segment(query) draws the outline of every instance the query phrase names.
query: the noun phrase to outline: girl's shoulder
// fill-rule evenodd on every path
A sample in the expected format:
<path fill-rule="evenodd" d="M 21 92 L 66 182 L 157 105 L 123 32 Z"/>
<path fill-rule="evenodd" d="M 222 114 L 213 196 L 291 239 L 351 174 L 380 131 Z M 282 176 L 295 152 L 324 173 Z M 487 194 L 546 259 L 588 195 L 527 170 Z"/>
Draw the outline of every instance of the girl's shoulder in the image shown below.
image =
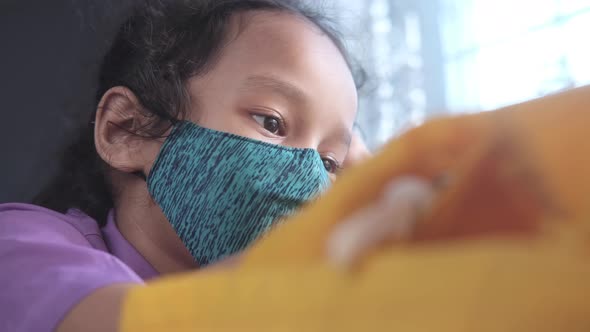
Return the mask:
<path fill-rule="evenodd" d="M 21 203 L 5 203 L 0 205 L 0 239 L 4 239 L 12 237 L 17 237 L 22 240 L 33 240 L 44 242 L 61 242 L 66 241 L 70 243 L 85 246 L 92 246 L 87 237 L 97 236 L 101 238 L 101 232 L 95 220 L 78 210 L 72 209 L 65 213 L 61 213 L 36 205 Z"/>
<path fill-rule="evenodd" d="M 71 210 L 64 214 L 34 205 L 33 204 L 0 204 L 0 264 L 2 273 L 0 273 L 0 326 L 7 331 L 52 331 L 71 308 L 97 289 L 117 283 L 142 283 L 142 279 L 128 266 L 95 243 L 105 243 L 94 235 L 100 236 L 100 230 L 94 220 L 79 211 Z"/>

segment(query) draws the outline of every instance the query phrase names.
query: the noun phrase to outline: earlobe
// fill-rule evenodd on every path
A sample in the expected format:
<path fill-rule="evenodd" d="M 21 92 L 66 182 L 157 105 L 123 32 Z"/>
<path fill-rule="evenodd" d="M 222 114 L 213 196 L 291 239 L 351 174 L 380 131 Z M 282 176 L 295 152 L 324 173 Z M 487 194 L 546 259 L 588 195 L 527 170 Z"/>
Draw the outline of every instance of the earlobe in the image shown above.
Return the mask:
<path fill-rule="evenodd" d="M 122 172 L 131 173 L 142 171 L 147 167 L 142 145 L 147 141 L 139 131 L 140 129 L 145 127 L 147 119 L 143 111 L 143 107 L 133 92 L 125 87 L 113 87 L 104 94 L 98 106 L 95 119 L 95 129 L 94 134 L 95 144 L 97 152 L 102 159 L 113 168 Z"/>

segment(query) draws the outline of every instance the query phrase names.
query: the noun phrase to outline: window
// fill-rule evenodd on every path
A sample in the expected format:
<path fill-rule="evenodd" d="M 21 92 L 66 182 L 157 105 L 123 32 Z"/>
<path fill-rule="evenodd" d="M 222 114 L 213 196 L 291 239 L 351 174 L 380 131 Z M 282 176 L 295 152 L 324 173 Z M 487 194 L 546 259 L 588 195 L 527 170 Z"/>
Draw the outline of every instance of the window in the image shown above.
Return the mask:
<path fill-rule="evenodd" d="M 353 32 L 352 36 L 355 54 L 361 59 L 370 76 L 368 87 L 361 96 L 359 122 L 370 135 L 368 142 L 370 146 L 376 147 L 406 128 L 418 124 L 433 114 L 444 112 L 467 112 L 491 109 L 533 98 L 564 89 L 590 83 L 590 46 L 587 35 L 590 30 L 590 0 L 370 0 L 366 1 L 346 0 L 335 0 L 348 32 Z"/>
<path fill-rule="evenodd" d="M 444 61 L 447 108 L 455 110 L 488 109 L 529 99 L 562 89 L 581 85 L 590 82 L 590 45 L 583 37 L 590 28 L 590 1 L 562 0 L 521 0 L 517 1 L 501 0 L 492 1 L 480 0 L 441 0 L 441 26 Z"/>

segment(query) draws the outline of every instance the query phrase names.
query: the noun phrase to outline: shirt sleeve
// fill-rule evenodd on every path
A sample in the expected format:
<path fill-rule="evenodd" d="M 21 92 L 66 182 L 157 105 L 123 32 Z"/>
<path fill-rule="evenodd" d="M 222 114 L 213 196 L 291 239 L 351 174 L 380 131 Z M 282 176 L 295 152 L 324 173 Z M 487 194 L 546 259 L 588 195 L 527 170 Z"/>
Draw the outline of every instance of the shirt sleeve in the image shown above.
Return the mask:
<path fill-rule="evenodd" d="M 22 332 L 27 331 L 53 331 L 71 308 L 84 298 L 99 288 L 116 283 L 142 283 L 141 278 L 117 258 L 107 252 L 94 249 L 82 234 L 71 225 L 55 216 L 34 211 L 1 211 L 0 216 L 0 329 L 4 331 Z"/>

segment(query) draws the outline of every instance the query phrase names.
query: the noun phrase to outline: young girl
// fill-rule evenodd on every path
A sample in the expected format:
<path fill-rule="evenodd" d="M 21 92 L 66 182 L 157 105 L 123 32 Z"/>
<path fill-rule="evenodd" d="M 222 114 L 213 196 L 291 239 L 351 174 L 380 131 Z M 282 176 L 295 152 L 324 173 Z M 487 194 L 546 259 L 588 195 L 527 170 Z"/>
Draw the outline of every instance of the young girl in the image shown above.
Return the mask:
<path fill-rule="evenodd" d="M 332 181 L 347 158 L 357 106 L 357 94 L 350 64 L 337 34 L 323 18 L 293 0 L 243 0 L 201 1 L 141 5 L 122 27 L 101 66 L 95 112 L 63 156 L 60 172 L 31 204 L 0 204 L 0 307 L 0 328 L 7 331 L 71 331 L 83 329 L 110 330 L 116 326 L 119 302 L 129 286 L 165 274 L 205 267 L 242 250 L 273 226 L 278 220 L 317 195 Z"/>

